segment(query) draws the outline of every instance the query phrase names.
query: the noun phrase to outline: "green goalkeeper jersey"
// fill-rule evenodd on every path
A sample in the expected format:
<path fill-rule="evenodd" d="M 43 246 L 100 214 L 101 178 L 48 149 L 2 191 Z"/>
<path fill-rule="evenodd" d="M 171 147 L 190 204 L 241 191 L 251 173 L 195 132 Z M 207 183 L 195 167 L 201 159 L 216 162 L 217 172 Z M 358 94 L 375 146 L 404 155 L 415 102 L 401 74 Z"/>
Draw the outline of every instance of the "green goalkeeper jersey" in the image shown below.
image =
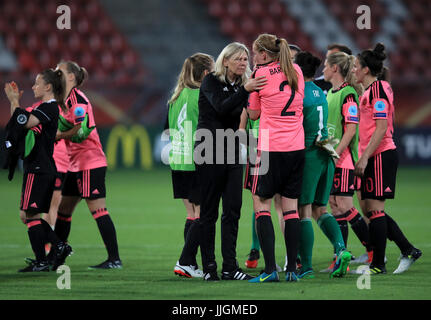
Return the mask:
<path fill-rule="evenodd" d="M 328 138 L 327 124 L 328 112 L 328 104 L 324 92 L 316 85 L 311 81 L 306 81 L 305 84 L 303 106 L 303 124 L 305 136 L 305 147 L 308 149 L 314 145 L 314 141 L 319 134 L 322 140 Z"/>
<path fill-rule="evenodd" d="M 199 93 L 199 89 L 194 89 L 184 88 L 174 103 L 169 105 L 169 112 L 168 116 L 170 135 L 172 146 L 169 158 L 170 166 L 172 170 L 189 171 L 195 171 L 195 165 L 193 160 L 194 142 L 194 136 L 197 126 L 199 111 L 198 105 Z"/>

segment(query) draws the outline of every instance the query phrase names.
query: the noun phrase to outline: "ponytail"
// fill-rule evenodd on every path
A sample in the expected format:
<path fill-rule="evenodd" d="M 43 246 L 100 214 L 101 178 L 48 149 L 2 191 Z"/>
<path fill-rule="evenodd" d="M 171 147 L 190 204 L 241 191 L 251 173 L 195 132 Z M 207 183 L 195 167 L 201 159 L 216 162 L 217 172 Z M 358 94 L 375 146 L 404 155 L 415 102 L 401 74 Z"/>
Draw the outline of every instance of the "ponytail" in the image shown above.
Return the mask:
<path fill-rule="evenodd" d="M 279 58 L 280 66 L 284 74 L 286 75 L 288 83 L 293 90 L 296 91 L 298 90 L 298 77 L 295 69 L 292 62 L 290 50 L 288 42 L 284 39 L 283 38 L 281 39 L 277 39 L 276 42 L 279 41 L 279 47 L 280 49 L 279 54 Z"/>
<path fill-rule="evenodd" d="M 202 53 L 196 53 L 185 60 L 183 64 L 181 72 L 178 78 L 177 84 L 171 97 L 168 102 L 169 105 L 175 102 L 181 93 L 184 88 L 196 89 L 200 87 L 202 81 L 204 76 L 204 71 L 206 70 L 210 72 L 214 63 L 214 59 L 209 55 Z"/>
<path fill-rule="evenodd" d="M 57 65 L 65 64 L 68 72 L 74 74 L 75 78 L 75 87 L 80 87 L 83 83 L 89 76 L 87 71 L 84 67 L 80 67 L 76 62 L 72 61 L 62 61 Z"/>
<path fill-rule="evenodd" d="M 56 101 L 60 106 L 60 107 L 65 113 L 67 110 L 64 101 L 66 84 L 65 83 L 65 78 L 63 73 L 61 70 L 45 69 L 41 74 L 42 77 L 46 84 L 51 84 L 52 90 L 52 92 Z"/>

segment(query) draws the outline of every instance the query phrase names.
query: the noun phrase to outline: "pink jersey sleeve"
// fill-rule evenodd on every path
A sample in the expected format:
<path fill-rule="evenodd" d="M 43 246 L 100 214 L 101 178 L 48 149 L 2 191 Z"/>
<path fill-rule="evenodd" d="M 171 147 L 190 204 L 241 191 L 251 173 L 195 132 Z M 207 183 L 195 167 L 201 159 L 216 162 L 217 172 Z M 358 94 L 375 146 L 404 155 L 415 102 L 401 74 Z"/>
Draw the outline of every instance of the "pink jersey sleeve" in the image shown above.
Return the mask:
<path fill-rule="evenodd" d="M 344 119 L 345 123 L 355 123 L 355 124 L 359 123 L 358 108 L 358 106 L 352 95 L 349 95 L 345 100 L 343 105 L 342 107 Z"/>
<path fill-rule="evenodd" d="M 259 93 L 255 91 L 254 91 L 249 94 L 248 105 L 247 107 L 251 109 L 252 110 L 261 110 L 261 105 L 260 100 Z"/>

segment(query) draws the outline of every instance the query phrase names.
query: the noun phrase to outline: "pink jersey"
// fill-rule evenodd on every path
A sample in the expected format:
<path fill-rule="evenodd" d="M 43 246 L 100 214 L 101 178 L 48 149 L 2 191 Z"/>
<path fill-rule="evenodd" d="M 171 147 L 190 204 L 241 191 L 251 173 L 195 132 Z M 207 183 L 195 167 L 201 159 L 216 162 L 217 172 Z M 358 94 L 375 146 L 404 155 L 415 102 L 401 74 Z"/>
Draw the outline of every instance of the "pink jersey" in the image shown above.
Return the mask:
<path fill-rule="evenodd" d="M 396 146 L 393 140 L 393 134 L 394 130 L 393 121 L 394 114 L 393 93 L 391 86 L 388 82 L 379 80 L 372 83 L 365 91 L 361 97 L 360 108 L 359 140 L 360 146 L 360 154 L 362 154 L 368 145 L 376 128 L 376 120 L 387 120 L 387 130 L 379 145 L 372 155 L 373 156 L 387 150 L 396 149 Z"/>
<path fill-rule="evenodd" d="M 268 82 L 264 89 L 257 92 L 253 92 L 249 95 L 248 108 L 261 111 L 260 117 L 259 130 L 258 149 L 263 151 L 280 152 L 287 152 L 305 149 L 303 122 L 304 77 L 299 66 L 295 64 L 294 65 L 298 78 L 298 90 L 293 92 L 288 84 L 287 79 L 278 62 L 273 62 L 260 67 L 255 72 L 255 77 L 265 76 Z"/>
<path fill-rule="evenodd" d="M 57 168 L 57 172 L 66 173 L 68 170 L 70 162 L 69 163 L 69 158 L 66 145 L 65 140 L 62 139 L 55 142 L 54 147 L 53 157 Z"/>
<path fill-rule="evenodd" d="M 343 122 L 343 132 L 345 132 L 347 124 L 357 124 L 359 123 L 357 115 L 358 106 L 353 95 L 348 95 L 343 102 L 342 108 Z M 341 154 L 336 166 L 336 167 L 341 168 L 354 170 L 354 165 L 351 153 L 348 146 Z M 357 108 L 352 108 L 352 106 L 355 107 Z"/>
<path fill-rule="evenodd" d="M 68 171 L 69 163 L 69 158 L 67 152 L 66 146 L 64 140 L 59 140 L 55 142 L 54 147 L 53 158 L 58 172 L 66 173 Z M 38 101 L 31 106 L 26 108 L 26 110 L 30 112 L 34 109 L 38 107 L 42 102 L 43 101 Z M 60 113 L 62 112 L 61 108 L 59 108 Z"/>
<path fill-rule="evenodd" d="M 70 162 L 69 171 L 74 172 L 98 168 L 107 166 L 106 158 L 101 145 L 98 133 L 96 128 L 95 128 L 86 139 L 80 143 L 75 143 L 67 139 L 65 140 Z M 88 126 L 91 127 L 95 126 L 94 116 L 91 104 L 85 95 L 79 90 L 75 88 L 71 90 L 71 91 L 66 101 L 66 105 L 69 109 L 67 113 L 61 113 L 62 116 L 69 122 L 75 125 L 84 121 L 86 114 L 89 117 Z"/>

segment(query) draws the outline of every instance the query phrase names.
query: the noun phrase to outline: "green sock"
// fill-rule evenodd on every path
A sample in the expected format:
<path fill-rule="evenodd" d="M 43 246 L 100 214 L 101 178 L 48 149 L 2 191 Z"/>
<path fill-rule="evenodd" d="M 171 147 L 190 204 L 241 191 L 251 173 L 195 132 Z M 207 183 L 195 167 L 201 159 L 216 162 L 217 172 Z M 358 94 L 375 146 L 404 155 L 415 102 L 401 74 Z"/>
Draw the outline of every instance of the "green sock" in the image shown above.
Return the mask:
<path fill-rule="evenodd" d="M 252 244 L 251 249 L 255 249 L 259 251 L 260 249 L 260 245 L 257 233 L 256 232 L 256 223 L 255 214 L 253 211 L 252 216 Z"/>
<path fill-rule="evenodd" d="M 301 259 L 302 269 L 307 270 L 312 268 L 312 255 L 314 240 L 314 233 L 312 224 L 311 220 L 307 218 L 300 221 L 300 241 L 299 252 Z"/>
<path fill-rule="evenodd" d="M 345 245 L 339 225 L 334 217 L 330 213 L 325 213 L 319 218 L 317 222 L 319 226 L 323 232 L 330 241 L 334 247 L 336 254 L 345 249 Z"/>

